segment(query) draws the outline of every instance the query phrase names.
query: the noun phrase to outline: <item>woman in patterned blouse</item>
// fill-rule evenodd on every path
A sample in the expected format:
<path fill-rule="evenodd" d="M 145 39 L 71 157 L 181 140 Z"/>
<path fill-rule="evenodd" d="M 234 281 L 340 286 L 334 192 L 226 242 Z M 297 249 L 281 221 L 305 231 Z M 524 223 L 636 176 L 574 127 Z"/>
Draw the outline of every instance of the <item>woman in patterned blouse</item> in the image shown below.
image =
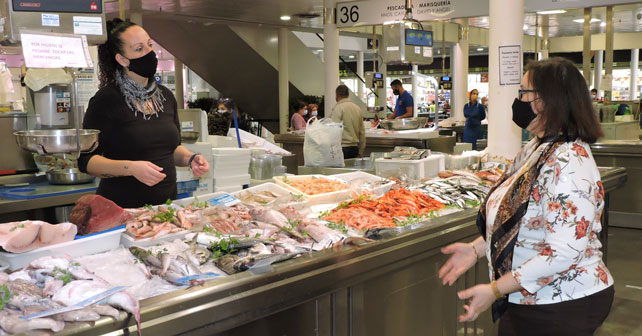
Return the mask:
<path fill-rule="evenodd" d="M 531 64 L 520 85 L 519 96 L 513 103 L 513 122 L 536 135 L 518 154 L 504 175 L 492 189 L 480 210 L 477 222 L 481 235 L 471 243 L 456 243 L 442 248 L 443 253 L 452 255 L 440 270 L 439 275 L 443 283 L 451 285 L 483 256 L 488 257 L 491 283 L 478 285 L 458 293 L 459 298 L 468 301 L 460 321 L 473 321 L 481 313 L 492 306 L 494 321 L 501 317 L 498 335 L 592 335 L 608 316 L 614 295 L 613 279 L 603 262 L 598 237 L 604 205 L 604 191 L 598 170 L 589 145 L 604 135 L 592 107 L 589 93 L 585 80 L 572 62 L 561 58 L 553 58 Z"/>

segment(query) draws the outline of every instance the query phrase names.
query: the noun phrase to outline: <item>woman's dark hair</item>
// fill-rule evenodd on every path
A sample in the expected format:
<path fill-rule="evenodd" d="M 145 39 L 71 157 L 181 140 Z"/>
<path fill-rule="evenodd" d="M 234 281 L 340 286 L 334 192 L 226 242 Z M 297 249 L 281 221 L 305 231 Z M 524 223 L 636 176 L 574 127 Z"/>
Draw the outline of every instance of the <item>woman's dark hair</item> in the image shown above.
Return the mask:
<path fill-rule="evenodd" d="M 471 99 L 473 92 L 474 92 L 478 93 L 476 94 L 479 95 L 479 91 L 476 89 L 474 89 L 470 91 L 469 94 L 469 103 L 473 104 L 472 103 L 472 99 Z"/>
<path fill-rule="evenodd" d="M 554 136 L 561 133 L 565 135 L 572 141 L 578 138 L 587 143 L 593 143 L 599 138 L 604 136 L 597 115 L 594 111 L 588 88 L 585 79 L 572 62 L 564 58 L 554 57 L 545 60 L 529 63 L 528 68 L 529 81 L 537 92 L 539 98 L 543 104 L 542 121 L 545 126 L 545 136 Z"/>
<path fill-rule="evenodd" d="M 307 104 L 301 101 L 299 101 L 295 103 L 293 107 L 294 109 L 294 113 L 296 113 L 300 110 L 306 108 Z"/>
<path fill-rule="evenodd" d="M 230 113 L 233 109 L 237 111 L 238 114 L 238 108 L 237 108 L 235 103 L 234 102 L 231 98 L 220 98 L 214 108 L 218 108 L 219 105 L 222 105 L 226 107 Z"/>
<path fill-rule="evenodd" d="M 124 54 L 123 45 L 121 38 L 122 33 L 132 26 L 137 26 L 133 22 L 117 19 L 110 20 L 106 23 L 107 35 L 107 41 L 103 44 L 99 45 L 98 50 L 99 76 L 100 83 L 98 88 L 102 88 L 109 85 L 116 85 L 115 72 L 123 67 L 115 59 L 116 54 Z"/>

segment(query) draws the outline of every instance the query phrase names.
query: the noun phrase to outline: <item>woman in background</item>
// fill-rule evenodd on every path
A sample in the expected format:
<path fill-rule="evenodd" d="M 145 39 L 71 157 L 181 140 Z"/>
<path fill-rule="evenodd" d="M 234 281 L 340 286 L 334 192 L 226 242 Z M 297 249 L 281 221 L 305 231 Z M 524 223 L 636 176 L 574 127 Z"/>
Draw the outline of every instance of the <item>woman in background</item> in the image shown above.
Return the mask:
<path fill-rule="evenodd" d="M 474 89 L 470 91 L 469 102 L 464 107 L 464 115 L 466 119 L 463 138 L 464 142 L 472 144 L 472 149 L 477 151 L 477 140 L 482 137 L 482 130 L 481 121 L 486 118 L 485 106 L 478 102 L 478 90 Z"/>
<path fill-rule="evenodd" d="M 291 128 L 295 131 L 301 130 L 305 130 L 306 126 L 307 126 L 307 122 L 305 118 L 308 114 L 307 105 L 300 101 L 294 104 L 294 113 L 291 118 Z"/>

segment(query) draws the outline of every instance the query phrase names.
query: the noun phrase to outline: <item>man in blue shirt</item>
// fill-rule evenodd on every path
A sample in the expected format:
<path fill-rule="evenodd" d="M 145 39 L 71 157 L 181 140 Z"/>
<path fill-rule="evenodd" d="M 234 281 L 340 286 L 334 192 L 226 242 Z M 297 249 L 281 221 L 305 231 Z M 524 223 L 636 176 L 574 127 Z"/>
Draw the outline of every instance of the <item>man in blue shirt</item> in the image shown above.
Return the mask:
<path fill-rule="evenodd" d="M 409 118 L 413 117 L 413 108 L 414 102 L 413 98 L 409 92 L 404 89 L 400 80 L 397 79 L 391 82 L 391 87 L 394 94 L 398 96 L 394 112 L 385 119 L 396 119 Z"/>

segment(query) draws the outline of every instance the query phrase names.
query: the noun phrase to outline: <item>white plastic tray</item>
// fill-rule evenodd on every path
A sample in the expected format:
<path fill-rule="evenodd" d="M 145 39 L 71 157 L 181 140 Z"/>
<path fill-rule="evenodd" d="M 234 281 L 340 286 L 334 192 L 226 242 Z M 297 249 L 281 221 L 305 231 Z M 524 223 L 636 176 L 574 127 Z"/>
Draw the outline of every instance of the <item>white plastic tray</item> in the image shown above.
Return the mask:
<path fill-rule="evenodd" d="M 302 195 L 307 201 L 309 205 L 317 204 L 336 203 L 347 200 L 351 197 L 351 189 L 340 190 L 332 192 L 314 195 L 305 194 L 300 190 L 291 186 L 283 181 L 284 176 L 277 176 L 273 178 L 277 184 L 289 190 L 298 195 Z M 296 181 L 297 180 L 303 180 L 315 178 L 321 178 L 338 181 L 345 183 L 345 181 L 337 178 L 335 176 L 313 175 L 300 175 L 296 176 L 286 176 L 288 180 Z"/>
<path fill-rule="evenodd" d="M 281 186 L 274 183 L 265 183 L 246 189 L 232 193 L 231 195 L 239 198 L 248 193 L 257 193 L 265 191 L 271 192 L 279 197 L 294 194 L 294 192 Z M 306 201 L 304 196 L 302 201 Z"/>
<path fill-rule="evenodd" d="M 238 175 L 222 177 L 215 177 L 213 180 L 213 184 L 215 188 L 225 188 L 235 186 L 240 186 L 245 185 L 250 183 L 251 178 L 250 174 L 245 174 L 241 175 Z"/>
<path fill-rule="evenodd" d="M 355 172 L 336 174 L 332 176 L 335 178 L 340 179 L 350 184 L 359 184 L 360 180 L 369 183 L 373 183 L 387 180 L 384 178 L 361 171 L 357 171 Z M 389 191 L 394 184 L 393 180 L 374 188 L 367 189 L 376 195 L 380 195 L 384 194 Z"/>
<path fill-rule="evenodd" d="M 146 238 L 137 240 L 132 236 L 126 232 L 121 235 L 120 244 L 127 248 L 132 246 L 147 247 L 163 243 L 164 242 L 171 242 L 177 239 L 183 239 L 187 234 L 191 232 L 190 230 L 184 230 L 182 231 L 176 232 L 163 235 L 154 238 Z"/>
<path fill-rule="evenodd" d="M 117 248 L 119 245 L 122 233 L 126 230 L 124 228 L 119 229 L 59 244 L 49 246 L 22 253 L 14 253 L 0 252 L 0 260 L 9 265 L 9 270 L 12 271 L 25 267 L 32 261 L 43 256 L 57 256 L 68 255 L 75 257 L 99 253 L 111 250 Z"/>

